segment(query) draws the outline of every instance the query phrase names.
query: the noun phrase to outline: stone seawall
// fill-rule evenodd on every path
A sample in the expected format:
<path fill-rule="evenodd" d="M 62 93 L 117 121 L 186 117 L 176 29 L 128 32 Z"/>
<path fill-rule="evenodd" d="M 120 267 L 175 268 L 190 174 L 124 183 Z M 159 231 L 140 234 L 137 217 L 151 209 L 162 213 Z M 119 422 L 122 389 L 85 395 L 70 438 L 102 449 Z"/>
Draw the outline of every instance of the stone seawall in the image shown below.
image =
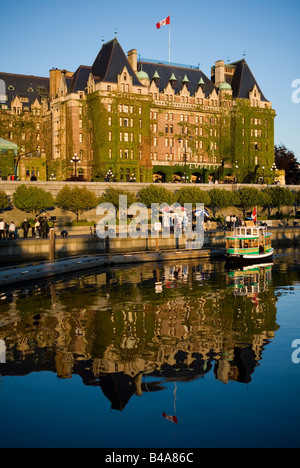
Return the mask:
<path fill-rule="evenodd" d="M 57 236 L 55 240 L 55 259 L 84 255 L 100 255 L 104 253 L 119 253 L 128 254 L 142 252 L 152 252 L 156 251 L 157 247 L 156 239 L 150 237 L 147 239 L 109 239 L 109 242 L 103 240 L 91 235 L 87 236 L 72 236 L 66 239 Z M 0 263 L 1 267 L 13 262 L 28 261 L 38 261 L 49 260 L 50 256 L 50 241 L 47 239 L 20 239 L 13 241 L 8 240 L 0 242 Z M 272 235 L 272 242 L 274 247 L 286 247 L 299 245 L 300 237 L 300 228 L 278 228 L 276 229 L 271 229 Z M 229 233 L 222 230 L 205 231 L 205 238 L 204 249 L 224 249 L 226 236 Z M 185 250 L 187 247 L 187 242 L 185 238 L 179 239 L 172 238 L 168 239 L 159 238 L 158 251 L 168 251 Z"/>
<path fill-rule="evenodd" d="M 64 182 L 52 181 L 45 182 L 39 181 L 33 182 L 11 181 L 0 181 L 0 191 L 5 191 L 8 195 L 12 195 L 14 193 L 18 186 L 22 185 L 35 186 L 50 192 L 55 197 L 62 188 L 67 185 L 71 187 L 75 186 L 80 187 L 84 187 L 93 192 L 98 196 L 100 196 L 104 193 L 106 189 L 111 187 L 118 188 L 138 194 L 137 193 L 142 189 L 152 184 L 146 183 L 123 183 L 119 182 L 115 183 L 99 182 Z M 262 190 L 269 186 L 265 185 L 230 184 L 221 184 L 217 185 L 211 184 L 180 184 L 168 183 L 158 185 L 174 192 L 184 187 L 195 187 L 207 191 L 211 190 L 214 188 L 221 188 L 230 191 L 234 191 L 244 187 L 254 187 Z M 286 186 L 284 187 L 296 191 L 300 191 L 300 186 Z"/>

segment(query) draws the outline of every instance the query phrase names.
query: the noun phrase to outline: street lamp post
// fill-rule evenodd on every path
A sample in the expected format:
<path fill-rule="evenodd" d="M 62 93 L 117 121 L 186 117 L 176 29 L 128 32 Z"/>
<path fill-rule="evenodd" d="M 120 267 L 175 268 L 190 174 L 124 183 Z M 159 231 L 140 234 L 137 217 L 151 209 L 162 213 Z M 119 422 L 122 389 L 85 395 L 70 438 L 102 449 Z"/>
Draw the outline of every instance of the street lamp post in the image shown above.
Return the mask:
<path fill-rule="evenodd" d="M 184 152 L 184 158 L 185 166 L 184 179 L 184 183 L 187 183 L 187 140 L 185 141 Z M 185 140 L 180 136 L 178 139 L 179 143 L 181 143 Z M 192 140 L 192 138 L 191 136 L 187 137 L 191 140 Z"/>
<path fill-rule="evenodd" d="M 75 181 L 77 181 L 77 165 L 81 163 L 81 161 L 79 157 L 78 157 L 76 153 L 75 153 L 73 157 L 70 162 L 74 164 L 75 166 Z"/>
<path fill-rule="evenodd" d="M 238 183 L 238 171 L 239 167 L 237 163 L 237 160 L 236 163 L 236 183 Z"/>
<path fill-rule="evenodd" d="M 114 178 L 114 175 L 111 169 L 109 169 L 109 171 L 107 173 L 105 178 L 107 182 L 111 182 Z"/>
<path fill-rule="evenodd" d="M 274 163 L 272 167 L 271 168 L 272 172 L 273 170 L 273 184 L 275 184 L 275 178 L 277 167 L 275 163 Z"/>

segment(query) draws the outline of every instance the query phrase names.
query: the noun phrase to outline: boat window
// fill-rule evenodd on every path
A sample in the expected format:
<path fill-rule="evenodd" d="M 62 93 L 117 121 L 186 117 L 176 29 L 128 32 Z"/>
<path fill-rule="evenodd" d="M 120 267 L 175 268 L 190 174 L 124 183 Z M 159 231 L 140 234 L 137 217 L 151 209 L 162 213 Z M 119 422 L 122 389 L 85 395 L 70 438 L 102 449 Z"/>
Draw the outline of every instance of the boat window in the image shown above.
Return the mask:
<path fill-rule="evenodd" d="M 251 236 L 252 232 L 251 229 L 247 229 L 247 235 Z"/>
<path fill-rule="evenodd" d="M 245 229 L 241 229 L 241 235 L 245 235 L 246 234 L 246 230 Z"/>
<path fill-rule="evenodd" d="M 253 235 L 258 235 L 258 230 L 256 229 L 253 230 Z"/>

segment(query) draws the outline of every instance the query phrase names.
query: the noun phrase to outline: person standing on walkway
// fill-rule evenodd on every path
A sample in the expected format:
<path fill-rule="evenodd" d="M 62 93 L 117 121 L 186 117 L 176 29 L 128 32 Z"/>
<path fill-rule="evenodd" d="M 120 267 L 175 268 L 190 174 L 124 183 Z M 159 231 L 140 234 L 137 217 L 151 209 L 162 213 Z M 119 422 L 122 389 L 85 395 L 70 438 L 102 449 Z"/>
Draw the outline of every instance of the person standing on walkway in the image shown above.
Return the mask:
<path fill-rule="evenodd" d="M 5 240 L 5 223 L 2 218 L 0 221 L 0 241 L 2 241 L 2 239 Z"/>
<path fill-rule="evenodd" d="M 41 226 L 39 221 L 38 218 L 35 224 L 35 228 L 34 233 L 35 231 L 35 237 L 38 238 L 40 237 L 40 228 Z"/>
<path fill-rule="evenodd" d="M 22 230 L 23 228 L 24 238 L 28 238 L 28 234 L 30 226 L 29 222 L 25 219 L 21 226 Z"/>
<path fill-rule="evenodd" d="M 16 227 L 13 221 L 12 221 L 9 227 L 9 237 L 11 240 L 15 240 L 16 236 Z"/>

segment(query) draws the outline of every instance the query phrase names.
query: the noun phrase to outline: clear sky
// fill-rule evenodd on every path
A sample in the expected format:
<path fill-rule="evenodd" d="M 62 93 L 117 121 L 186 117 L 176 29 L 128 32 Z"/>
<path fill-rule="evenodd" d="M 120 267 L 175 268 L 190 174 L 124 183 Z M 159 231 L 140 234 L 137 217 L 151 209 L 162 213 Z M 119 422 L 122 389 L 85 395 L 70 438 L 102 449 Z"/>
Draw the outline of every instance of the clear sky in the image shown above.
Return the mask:
<path fill-rule="evenodd" d="M 79 65 L 92 65 L 101 47 L 103 37 L 106 42 L 114 38 L 117 28 L 118 39 L 125 52 L 133 48 L 137 49 L 142 58 L 147 58 L 168 61 L 169 53 L 169 28 L 156 29 L 156 23 L 171 14 L 171 61 L 191 65 L 200 65 L 201 70 L 210 78 L 210 68 L 216 60 L 235 61 L 242 59 L 245 52 L 247 62 L 267 99 L 271 101 L 277 112 L 275 132 L 275 144 L 283 144 L 294 151 L 300 162 L 300 103 L 292 102 L 292 92 L 300 99 L 300 0 L 287 0 L 283 1 L 263 0 L 242 1 L 238 0 L 215 0 L 211 2 L 174 0 L 170 1 L 116 0 L 112 1 L 92 0 L 53 0 L 46 2 L 42 0 L 2 0 L 0 7 L 1 24 L 0 33 L 1 44 L 0 61 L 0 71 L 4 72 L 42 76 L 48 76 L 52 67 L 75 71 Z M 291 88 L 294 81 L 298 80 L 297 88 Z"/>

